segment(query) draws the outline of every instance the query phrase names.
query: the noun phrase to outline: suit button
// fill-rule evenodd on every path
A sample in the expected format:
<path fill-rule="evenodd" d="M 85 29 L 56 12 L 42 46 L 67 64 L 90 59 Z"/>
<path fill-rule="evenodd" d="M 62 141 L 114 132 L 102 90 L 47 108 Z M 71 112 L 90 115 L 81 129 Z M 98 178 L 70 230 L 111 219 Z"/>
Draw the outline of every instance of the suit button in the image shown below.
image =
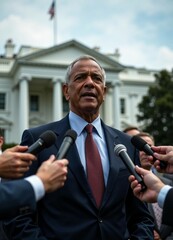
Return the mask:
<path fill-rule="evenodd" d="M 102 219 L 98 219 L 99 223 L 102 223 L 104 221 Z"/>

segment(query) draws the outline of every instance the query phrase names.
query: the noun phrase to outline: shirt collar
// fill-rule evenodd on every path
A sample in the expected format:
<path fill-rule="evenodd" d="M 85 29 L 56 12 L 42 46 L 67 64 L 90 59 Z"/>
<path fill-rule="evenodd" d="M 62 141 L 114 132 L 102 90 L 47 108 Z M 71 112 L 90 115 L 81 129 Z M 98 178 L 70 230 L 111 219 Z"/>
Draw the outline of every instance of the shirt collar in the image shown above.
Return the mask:
<path fill-rule="evenodd" d="M 71 111 L 70 111 L 69 115 L 69 119 L 70 123 L 72 129 L 76 131 L 78 136 L 80 135 L 87 124 L 90 124 L 78 115 Z M 103 138 L 103 135 L 101 125 L 101 120 L 99 115 L 92 123 L 92 124 L 94 127 L 94 131 L 96 131 L 98 135 L 102 138 Z"/>

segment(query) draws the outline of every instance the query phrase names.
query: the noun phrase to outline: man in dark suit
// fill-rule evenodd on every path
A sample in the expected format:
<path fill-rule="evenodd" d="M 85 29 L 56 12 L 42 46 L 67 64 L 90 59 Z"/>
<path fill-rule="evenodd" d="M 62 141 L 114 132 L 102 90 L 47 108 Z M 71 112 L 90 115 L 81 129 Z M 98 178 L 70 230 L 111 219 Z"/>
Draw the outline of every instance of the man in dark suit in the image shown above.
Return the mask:
<path fill-rule="evenodd" d="M 148 207 L 150 212 L 154 219 L 155 226 L 154 235 L 154 240 L 162 239 L 163 240 L 173 240 L 173 228 L 167 225 L 163 224 L 161 224 L 162 214 L 162 210 L 158 205 L 157 203 L 148 203 Z M 142 167 L 147 170 L 152 171 L 155 175 L 159 177 L 163 183 L 168 185 L 172 185 L 172 180 L 169 178 L 164 177 L 163 174 L 159 173 L 153 166 L 153 162 L 148 159 L 148 155 L 143 151 L 141 151 L 139 152 L 141 167 Z M 155 144 L 154 137 L 150 134 L 146 132 L 141 132 L 136 135 L 138 136 L 148 143 L 149 146 L 153 146 Z"/>
<path fill-rule="evenodd" d="M 38 202 L 37 213 L 37 223 L 33 222 L 31 213 L 24 216 L 19 216 L 14 219 L 6 223 L 6 229 L 12 239 L 28 239 L 74 240 L 78 239 L 87 240 L 110 240 L 114 239 L 119 240 L 124 240 L 127 227 L 131 238 L 140 240 L 145 239 L 153 239 L 153 220 L 149 213 L 146 205 L 134 197 L 128 181 L 129 172 L 120 158 L 115 156 L 114 149 L 114 144 L 122 143 L 125 145 L 130 156 L 135 162 L 135 164 L 139 164 L 139 160 L 138 155 L 134 156 L 134 148 L 130 141 L 130 137 L 126 134 L 110 127 L 104 124 L 99 115 L 99 109 L 105 98 L 106 93 L 105 76 L 105 72 L 96 59 L 89 56 L 84 56 L 72 62 L 67 71 L 66 82 L 63 86 L 63 90 L 66 100 L 69 101 L 70 113 L 60 121 L 51 123 L 24 131 L 22 139 L 22 144 L 26 145 L 31 145 L 38 137 L 43 132 L 48 129 L 53 130 L 57 135 L 57 142 L 48 149 L 44 150 L 38 154 L 38 160 L 32 164 L 27 176 L 35 173 L 40 165 L 50 154 L 56 154 L 63 140 L 65 132 L 69 129 L 74 129 L 77 133 L 76 143 L 71 147 L 66 157 L 69 161 L 67 181 L 62 189 L 46 195 L 42 200 Z M 91 156 L 97 151 L 97 160 L 101 158 L 101 166 L 94 168 L 92 173 L 88 170 L 89 150 L 85 152 L 85 141 L 91 133 L 94 139 L 93 144 L 98 149 L 91 152 Z M 93 189 L 93 185 L 90 181 L 90 176 L 97 177 L 98 173 L 100 174 L 95 184 L 99 181 L 98 188 L 102 185 L 102 190 L 98 191 Z M 87 135 L 85 127 L 89 125 L 95 130 Z M 98 194 L 101 202 L 98 201 Z M 95 161 L 95 157 L 91 160 Z"/>

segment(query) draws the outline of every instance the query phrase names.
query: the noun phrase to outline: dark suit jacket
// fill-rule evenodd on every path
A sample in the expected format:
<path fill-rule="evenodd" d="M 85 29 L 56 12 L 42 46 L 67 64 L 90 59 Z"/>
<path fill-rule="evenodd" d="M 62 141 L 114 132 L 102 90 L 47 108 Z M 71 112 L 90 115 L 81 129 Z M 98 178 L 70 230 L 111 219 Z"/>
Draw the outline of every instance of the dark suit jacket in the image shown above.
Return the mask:
<path fill-rule="evenodd" d="M 101 239 L 103 240 L 124 239 L 126 228 L 126 218 L 129 232 L 133 239 L 139 240 L 146 239 L 153 239 L 153 220 L 148 210 L 146 205 L 136 198 L 134 196 L 128 181 L 129 172 L 120 158 L 115 156 L 114 149 L 114 143 L 124 143 L 131 158 L 134 159 L 134 148 L 131 143 L 129 136 L 102 123 L 103 128 L 107 145 L 110 163 L 110 168 L 108 181 L 100 209 L 97 208 L 87 181 L 86 175 L 80 160 L 80 153 L 78 153 L 75 143 L 71 148 L 67 155 L 69 161 L 67 181 L 65 183 L 64 187 L 52 193 L 47 194 L 38 204 L 38 226 L 33 224 L 32 215 L 19 216 L 6 224 L 6 231 L 15 239 L 20 239 L 24 240 L 28 239 L 37 240 L 49 239 L 54 240 L 96 240 Z M 49 158 L 50 154 L 56 155 L 66 132 L 70 128 L 68 116 L 60 121 L 44 125 L 24 132 L 22 143 L 24 145 L 30 145 L 36 141 L 41 134 L 48 129 L 54 131 L 57 135 L 57 140 L 56 144 L 47 149 L 43 150 L 38 156 L 38 160 L 33 162 L 30 170 L 27 175 L 34 174 L 42 162 Z M 17 229 L 13 228 L 16 223 Z M 139 160 L 134 164 L 139 164 Z"/>
<path fill-rule="evenodd" d="M 30 183 L 24 180 L 13 180 L 15 181 L 4 182 L 0 184 L 0 218 L 1 220 L 9 217 L 12 217 L 19 214 L 23 214 L 27 211 L 34 211 L 36 208 L 36 203 L 33 189 Z"/>
<path fill-rule="evenodd" d="M 155 224 L 155 229 L 159 234 L 161 238 L 161 239 L 166 240 L 168 238 L 170 240 L 172 239 L 173 240 L 173 227 L 170 226 L 162 223 L 160 229 L 158 228 L 157 223 L 154 212 L 151 202 L 150 204 L 149 202 L 148 206 L 152 216 L 153 216 Z M 168 178 L 156 174 L 161 180 L 164 184 L 171 185 L 172 185 L 172 180 Z"/>
<path fill-rule="evenodd" d="M 168 193 L 166 197 L 163 209 L 163 213 L 162 220 L 163 223 L 168 225 L 173 226 L 173 188 L 171 188 Z"/>

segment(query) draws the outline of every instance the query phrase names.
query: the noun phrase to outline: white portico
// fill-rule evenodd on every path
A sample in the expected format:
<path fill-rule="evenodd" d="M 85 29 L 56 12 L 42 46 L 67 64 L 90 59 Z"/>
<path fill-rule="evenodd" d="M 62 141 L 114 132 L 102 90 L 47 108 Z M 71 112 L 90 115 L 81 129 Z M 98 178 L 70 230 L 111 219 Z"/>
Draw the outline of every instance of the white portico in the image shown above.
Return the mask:
<path fill-rule="evenodd" d="M 95 49 L 91 49 L 74 40 L 62 44 L 45 49 L 40 49 L 26 46 L 22 46 L 19 51 L 14 57 L 13 53 L 12 42 L 8 41 L 6 50 L 10 44 L 8 55 L 0 59 L 0 127 L 4 129 L 6 142 L 13 143 L 19 143 L 21 138 L 22 132 L 26 129 L 50 122 L 59 120 L 68 113 L 68 104 L 63 97 L 62 86 L 65 80 L 66 69 L 72 61 L 82 55 L 91 55 L 97 59 L 106 72 L 108 89 L 106 98 L 101 110 L 101 116 L 105 122 L 107 124 L 121 130 L 124 127 L 129 124 L 136 124 L 137 103 L 141 100 L 141 97 L 146 93 L 148 86 L 154 82 L 153 73 L 145 71 L 145 76 L 141 76 L 138 69 L 130 68 L 126 68 L 111 56 L 105 55 L 99 52 Z"/>

